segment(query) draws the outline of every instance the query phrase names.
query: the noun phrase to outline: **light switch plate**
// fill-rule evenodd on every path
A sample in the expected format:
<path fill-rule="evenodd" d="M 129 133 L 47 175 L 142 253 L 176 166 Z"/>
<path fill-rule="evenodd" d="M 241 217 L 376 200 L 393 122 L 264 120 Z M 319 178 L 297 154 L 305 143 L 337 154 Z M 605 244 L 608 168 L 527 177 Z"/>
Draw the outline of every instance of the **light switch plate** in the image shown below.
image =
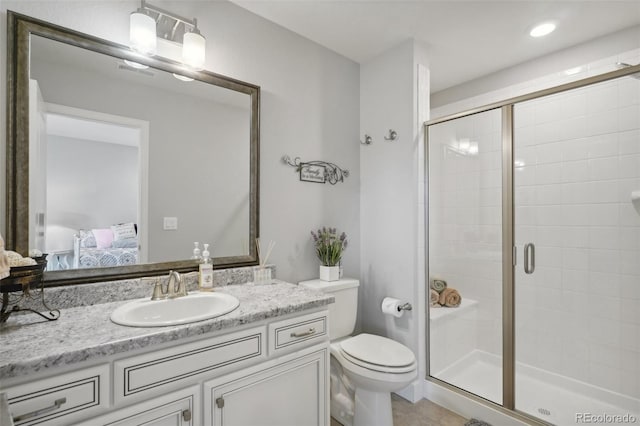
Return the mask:
<path fill-rule="evenodd" d="M 163 229 L 166 230 L 177 230 L 178 228 L 178 218 L 176 217 L 164 217 L 163 225 Z"/>

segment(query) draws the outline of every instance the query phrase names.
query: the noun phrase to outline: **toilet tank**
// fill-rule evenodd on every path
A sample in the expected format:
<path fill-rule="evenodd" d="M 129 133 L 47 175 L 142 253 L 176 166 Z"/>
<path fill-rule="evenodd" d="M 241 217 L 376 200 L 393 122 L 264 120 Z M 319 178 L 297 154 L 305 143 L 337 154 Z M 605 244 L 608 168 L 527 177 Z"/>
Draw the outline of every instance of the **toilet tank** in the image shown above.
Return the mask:
<path fill-rule="evenodd" d="M 346 278 L 330 282 L 319 280 L 314 280 L 299 282 L 300 286 L 320 291 L 334 295 L 335 299 L 335 303 L 328 305 L 329 315 L 329 335 L 331 340 L 350 335 L 354 331 L 357 313 L 359 280 Z"/>

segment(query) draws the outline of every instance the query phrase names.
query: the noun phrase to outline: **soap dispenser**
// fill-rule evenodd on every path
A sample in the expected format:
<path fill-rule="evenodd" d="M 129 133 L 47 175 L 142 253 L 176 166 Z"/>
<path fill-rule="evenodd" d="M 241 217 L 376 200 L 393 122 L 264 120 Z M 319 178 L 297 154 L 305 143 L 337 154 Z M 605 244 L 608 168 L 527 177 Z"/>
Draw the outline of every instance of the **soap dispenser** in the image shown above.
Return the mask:
<path fill-rule="evenodd" d="M 209 250 L 209 244 L 204 244 L 204 250 L 202 253 L 202 261 L 199 265 L 199 286 L 201 291 L 211 291 L 213 288 L 213 266 Z"/>
<path fill-rule="evenodd" d="M 194 246 L 192 258 L 193 259 L 199 262 L 202 260 L 201 251 L 199 247 L 199 242 L 194 242 Z"/>

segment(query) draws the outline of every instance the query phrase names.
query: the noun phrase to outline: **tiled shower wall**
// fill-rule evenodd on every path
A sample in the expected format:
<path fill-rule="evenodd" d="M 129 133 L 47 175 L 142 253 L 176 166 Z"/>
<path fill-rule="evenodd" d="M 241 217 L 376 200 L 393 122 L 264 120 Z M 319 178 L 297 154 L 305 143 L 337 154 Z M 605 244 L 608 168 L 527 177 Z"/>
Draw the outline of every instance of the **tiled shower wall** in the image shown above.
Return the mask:
<path fill-rule="evenodd" d="M 640 189 L 640 80 L 630 77 L 620 79 L 520 104 L 515 107 L 515 193 L 516 243 L 519 250 L 516 276 L 516 355 L 518 361 L 640 399 L 640 203 L 635 208 L 631 201 L 631 191 Z M 536 244 L 536 271 L 530 275 L 524 274 L 522 252 L 527 241 Z"/>

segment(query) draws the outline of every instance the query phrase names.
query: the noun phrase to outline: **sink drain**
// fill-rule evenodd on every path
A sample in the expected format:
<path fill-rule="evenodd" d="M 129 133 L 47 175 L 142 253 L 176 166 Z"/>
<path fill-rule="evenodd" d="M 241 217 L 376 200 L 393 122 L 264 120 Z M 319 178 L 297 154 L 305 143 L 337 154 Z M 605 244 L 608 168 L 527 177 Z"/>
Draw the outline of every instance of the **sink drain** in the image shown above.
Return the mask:
<path fill-rule="evenodd" d="M 538 411 L 539 413 L 544 415 L 546 416 L 550 416 L 551 414 L 550 410 L 543 408 L 539 408 Z"/>

